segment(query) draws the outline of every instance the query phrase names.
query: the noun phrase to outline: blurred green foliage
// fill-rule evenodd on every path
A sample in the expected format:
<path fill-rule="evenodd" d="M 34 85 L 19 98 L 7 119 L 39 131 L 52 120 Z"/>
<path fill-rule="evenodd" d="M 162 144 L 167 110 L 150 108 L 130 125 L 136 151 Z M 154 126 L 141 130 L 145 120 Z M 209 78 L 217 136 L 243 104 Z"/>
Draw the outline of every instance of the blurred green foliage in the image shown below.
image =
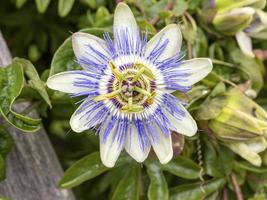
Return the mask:
<path fill-rule="evenodd" d="M 115 167 L 111 169 L 104 167 L 100 160 L 98 136 L 91 130 L 78 134 L 71 131 L 68 121 L 76 106 L 77 99 L 72 99 L 62 93 L 48 90 L 44 85 L 48 76 L 59 72 L 80 68 L 75 62 L 70 39 L 71 33 L 81 30 L 101 37 L 104 31 L 111 31 L 115 1 L 103 0 L 61 0 L 57 1 L 43 0 L 9 0 L 0 2 L 0 28 L 13 55 L 29 59 L 35 66 L 23 59 L 15 59 L 11 65 L 0 71 L 0 111 L 10 124 L 22 130 L 33 131 L 39 127 L 41 121 L 27 117 L 27 113 L 36 108 L 42 119 L 61 162 L 66 172 L 59 183 L 61 188 L 73 188 L 78 200 L 108 199 L 119 200 L 138 199 L 161 200 L 173 199 L 177 200 L 226 199 L 233 200 L 237 199 L 237 187 L 241 188 L 244 199 L 255 200 L 267 200 L 267 178 L 266 123 L 267 95 L 266 74 L 265 76 L 267 42 L 262 38 L 251 39 L 255 57 L 246 56 L 235 40 L 235 34 L 252 26 L 253 16 L 249 13 L 233 14 L 231 9 L 247 7 L 263 10 L 265 1 L 259 0 L 229 0 L 225 1 L 199 0 L 125 0 L 132 9 L 142 30 L 147 30 L 150 37 L 167 24 L 176 23 L 180 25 L 184 37 L 183 50 L 189 58 L 196 57 L 208 57 L 212 59 L 214 68 L 211 74 L 186 95 L 177 92 L 173 93 L 179 98 L 188 101 L 188 108 L 198 122 L 199 132 L 195 137 L 189 138 L 174 133 L 174 149 L 176 154 L 173 160 L 166 165 L 161 165 L 153 153 L 141 166 L 124 153 L 121 157 Z M 12 140 L 6 128 L 9 123 L 4 123 L 0 127 L 0 180 L 4 179 L 5 158 L 12 145 Z M 26 100 L 35 105 L 22 113 L 14 113 L 11 107 L 13 103 Z M 261 166 L 254 166 L 256 158 L 261 159 Z M 254 151 L 258 144 L 265 147 L 260 151 Z M 225 109 L 227 104 L 230 111 Z M 257 155 L 251 158 L 250 154 Z M 53 109 L 48 109 L 52 105 Z M 245 149 L 247 153 L 241 151 Z"/>

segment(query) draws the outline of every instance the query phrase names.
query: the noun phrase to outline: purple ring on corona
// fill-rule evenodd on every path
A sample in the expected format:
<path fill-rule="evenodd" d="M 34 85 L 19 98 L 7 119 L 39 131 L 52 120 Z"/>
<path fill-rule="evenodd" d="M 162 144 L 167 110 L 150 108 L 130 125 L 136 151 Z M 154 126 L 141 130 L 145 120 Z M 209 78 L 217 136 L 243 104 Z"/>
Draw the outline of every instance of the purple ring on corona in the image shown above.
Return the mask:
<path fill-rule="evenodd" d="M 73 34 L 72 43 L 77 62 L 84 70 L 63 72 L 49 77 L 47 84 L 49 88 L 70 94 L 75 97 L 80 95 L 84 98 L 82 103 L 72 116 L 70 120 L 71 129 L 76 132 L 81 132 L 93 128 L 98 132 L 100 139 L 100 154 L 102 162 L 108 167 L 113 167 L 121 152 L 124 148 L 137 162 L 142 162 L 148 157 L 151 146 L 162 164 L 169 162 L 173 155 L 171 132 L 174 131 L 187 136 L 193 136 L 197 131 L 197 124 L 184 107 L 182 102 L 171 94 L 174 91 L 186 92 L 191 89 L 192 85 L 205 77 L 212 69 L 212 62 L 206 58 L 201 58 L 184 61 L 184 55 L 181 51 L 182 36 L 178 25 L 172 24 L 168 25 L 148 41 L 146 33 L 140 32 L 134 17 L 129 7 L 123 3 L 119 3 L 114 14 L 113 39 L 108 32 L 104 34 L 102 39 L 87 33 L 78 32 Z"/>

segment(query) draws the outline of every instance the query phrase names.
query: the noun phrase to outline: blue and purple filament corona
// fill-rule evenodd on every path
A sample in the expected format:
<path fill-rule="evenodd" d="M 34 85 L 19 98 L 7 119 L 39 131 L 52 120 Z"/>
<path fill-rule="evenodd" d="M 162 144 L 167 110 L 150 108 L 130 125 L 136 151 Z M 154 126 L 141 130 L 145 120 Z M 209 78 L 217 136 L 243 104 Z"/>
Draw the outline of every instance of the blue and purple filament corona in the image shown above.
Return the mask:
<path fill-rule="evenodd" d="M 146 33 L 140 32 L 130 9 L 126 4 L 121 3 L 117 6 L 114 16 L 114 27 L 113 38 L 109 33 L 105 33 L 102 39 L 86 33 L 76 32 L 72 37 L 73 49 L 78 63 L 82 66 L 83 70 L 63 72 L 50 77 L 47 83 L 50 88 L 71 94 L 73 96 L 83 96 L 83 102 L 72 116 L 70 122 L 72 129 L 76 132 L 81 132 L 88 129 L 95 129 L 100 137 L 100 145 L 101 159 L 106 166 L 113 167 L 120 153 L 124 148 L 137 162 L 143 162 L 147 157 L 152 146 L 161 163 L 166 164 L 173 156 L 171 135 L 172 131 L 189 136 L 195 135 L 197 128 L 196 123 L 183 106 L 182 102 L 171 94 L 174 91 L 187 92 L 193 84 L 205 77 L 212 70 L 212 65 L 209 59 L 203 58 L 183 61 L 184 55 L 180 52 L 182 36 L 178 26 L 173 24 L 167 26 L 149 41 Z"/>

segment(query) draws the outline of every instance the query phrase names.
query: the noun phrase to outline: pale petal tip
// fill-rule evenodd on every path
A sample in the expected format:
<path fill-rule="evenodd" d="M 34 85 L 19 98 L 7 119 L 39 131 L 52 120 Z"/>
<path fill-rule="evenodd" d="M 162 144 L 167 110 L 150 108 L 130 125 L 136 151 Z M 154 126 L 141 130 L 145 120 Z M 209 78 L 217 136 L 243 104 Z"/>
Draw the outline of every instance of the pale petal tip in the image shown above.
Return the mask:
<path fill-rule="evenodd" d="M 53 79 L 52 77 L 54 76 L 52 76 L 48 78 L 46 84 L 47 87 L 51 89 L 55 89 L 53 88 L 54 84 Z"/>
<path fill-rule="evenodd" d="M 208 74 L 212 71 L 213 67 L 213 64 L 211 59 L 207 58 L 206 58 L 208 63 L 210 64 L 207 65 L 208 71 L 207 69 Z"/>
<path fill-rule="evenodd" d="M 132 152 L 128 152 L 131 157 L 136 161 L 139 163 L 143 163 L 145 159 L 146 159 L 148 154 L 146 156 L 134 154 L 134 155 L 130 153 Z"/>
<path fill-rule="evenodd" d="M 76 117 L 75 114 L 76 113 L 74 113 L 71 118 L 69 123 L 70 123 L 71 128 L 74 132 L 78 133 L 82 133 L 80 132 L 84 131 L 84 128 L 83 130 L 78 122 L 77 124 L 77 121 L 75 117 Z"/>
<path fill-rule="evenodd" d="M 104 165 L 109 168 L 110 168 L 114 167 L 118 158 L 116 155 L 115 157 L 109 154 L 105 154 L 100 148 L 100 157 L 103 164 Z"/>
<path fill-rule="evenodd" d="M 80 41 L 82 38 L 82 37 L 86 37 L 87 34 L 82 32 L 76 32 L 72 34 L 71 38 L 72 42 L 72 46 L 74 50 L 74 52 L 77 47 L 78 49 L 78 45 Z"/>
<path fill-rule="evenodd" d="M 115 166 L 116 160 L 115 162 L 107 159 L 105 159 L 101 157 L 101 160 L 104 166 L 109 168 L 113 168 Z"/>
<path fill-rule="evenodd" d="M 186 133 L 186 136 L 190 137 L 194 136 L 197 132 L 198 131 L 198 127 L 196 122 L 192 117 L 192 126 L 190 130 Z"/>
<path fill-rule="evenodd" d="M 159 158 L 160 163 L 163 164 L 163 165 L 168 163 L 173 157 L 173 150 L 171 147 L 171 151 L 163 158 Z"/>
<path fill-rule="evenodd" d="M 123 2 L 119 2 L 116 7 L 115 13 L 117 9 L 130 9 L 128 5 L 127 4 Z"/>
<path fill-rule="evenodd" d="M 125 3 L 121 2 L 119 3 L 118 3 L 116 8 L 114 12 L 114 15 L 118 17 L 123 17 L 121 18 L 126 17 L 128 16 L 122 16 L 125 15 L 131 15 L 129 16 L 133 15 L 131 10 L 130 7 Z"/>
<path fill-rule="evenodd" d="M 128 154 L 136 161 L 140 163 L 144 162 L 145 160 L 148 156 L 150 149 L 150 147 L 144 150 L 139 149 L 141 150 L 139 151 L 138 151 L 130 146 L 130 147 L 129 149 L 126 145 L 125 148 L 125 149 Z M 135 148 L 140 148 L 139 146 L 137 147 L 136 145 Z"/>

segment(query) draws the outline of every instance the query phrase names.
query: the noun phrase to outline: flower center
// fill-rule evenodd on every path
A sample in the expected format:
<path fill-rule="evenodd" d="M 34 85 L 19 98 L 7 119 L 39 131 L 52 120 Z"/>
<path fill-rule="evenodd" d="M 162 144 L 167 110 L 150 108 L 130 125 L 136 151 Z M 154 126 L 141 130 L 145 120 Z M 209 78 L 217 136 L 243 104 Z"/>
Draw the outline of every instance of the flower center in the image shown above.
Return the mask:
<path fill-rule="evenodd" d="M 154 75 L 150 69 L 146 66 L 142 64 L 138 63 L 131 64 L 126 67 L 121 67 L 121 71 L 113 62 L 110 62 L 109 65 L 111 69 L 113 75 L 109 82 L 111 83 L 108 85 L 109 93 L 100 95 L 95 98 L 96 101 L 103 100 L 111 99 L 114 103 L 121 111 L 131 113 L 142 112 L 146 106 L 153 104 L 156 95 L 155 90 L 155 85 L 154 81 L 155 79 Z"/>

